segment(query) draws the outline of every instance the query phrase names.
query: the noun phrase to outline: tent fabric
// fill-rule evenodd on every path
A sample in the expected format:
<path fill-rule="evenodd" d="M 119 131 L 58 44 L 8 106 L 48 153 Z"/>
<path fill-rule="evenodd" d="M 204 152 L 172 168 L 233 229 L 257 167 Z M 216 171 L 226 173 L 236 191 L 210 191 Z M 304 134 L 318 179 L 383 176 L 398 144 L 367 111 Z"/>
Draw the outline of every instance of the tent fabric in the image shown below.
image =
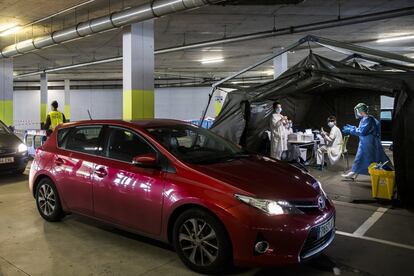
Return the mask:
<path fill-rule="evenodd" d="M 336 115 L 339 125 L 351 124 L 356 125 L 353 108 L 358 102 L 366 102 L 370 107 L 370 113 L 378 118 L 380 113 L 380 95 L 395 96 L 395 102 L 393 120 L 394 159 L 398 191 L 401 198 L 407 196 L 413 199 L 406 199 L 414 202 L 414 173 L 410 173 L 409 166 L 414 164 L 414 124 L 410 124 L 410 120 L 414 119 L 414 72 L 392 72 L 369 70 L 366 67 L 328 59 L 310 52 L 308 56 L 288 70 L 278 78 L 269 82 L 251 87 L 236 90 L 228 93 L 221 111 L 211 129 L 218 134 L 253 151 L 259 151 L 266 131 L 269 129 L 273 102 L 278 101 L 282 103 L 285 114 L 293 120 L 295 126 L 301 129 L 309 128 L 318 129 L 326 124 L 326 118 L 330 115 Z M 357 141 L 353 140 L 351 146 L 356 149 Z"/>

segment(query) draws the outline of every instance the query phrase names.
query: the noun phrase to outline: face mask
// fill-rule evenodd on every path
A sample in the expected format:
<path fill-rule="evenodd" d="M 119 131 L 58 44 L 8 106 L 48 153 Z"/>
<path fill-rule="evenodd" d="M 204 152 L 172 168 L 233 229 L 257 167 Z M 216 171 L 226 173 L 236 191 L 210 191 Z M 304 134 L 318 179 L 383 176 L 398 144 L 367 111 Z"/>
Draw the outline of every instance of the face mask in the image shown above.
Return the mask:
<path fill-rule="evenodd" d="M 328 122 L 328 126 L 331 128 L 336 124 L 333 122 Z"/>
<path fill-rule="evenodd" d="M 282 112 L 282 108 L 276 108 L 276 113 L 280 114 Z"/>

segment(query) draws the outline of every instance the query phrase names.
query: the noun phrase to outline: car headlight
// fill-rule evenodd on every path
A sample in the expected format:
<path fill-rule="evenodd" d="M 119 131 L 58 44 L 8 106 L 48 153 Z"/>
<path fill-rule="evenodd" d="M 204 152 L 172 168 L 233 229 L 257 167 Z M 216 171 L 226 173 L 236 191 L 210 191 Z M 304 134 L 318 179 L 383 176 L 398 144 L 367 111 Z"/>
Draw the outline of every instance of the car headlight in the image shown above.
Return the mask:
<path fill-rule="evenodd" d="M 18 148 L 18 152 L 21 153 L 26 152 L 28 149 L 26 145 L 22 143 L 23 144 L 19 144 Z"/>
<path fill-rule="evenodd" d="M 274 200 L 260 199 L 242 195 L 235 194 L 235 198 L 246 204 L 247 204 L 260 210 L 271 216 L 287 214 L 302 214 L 302 212 L 288 202 L 283 200 Z"/>

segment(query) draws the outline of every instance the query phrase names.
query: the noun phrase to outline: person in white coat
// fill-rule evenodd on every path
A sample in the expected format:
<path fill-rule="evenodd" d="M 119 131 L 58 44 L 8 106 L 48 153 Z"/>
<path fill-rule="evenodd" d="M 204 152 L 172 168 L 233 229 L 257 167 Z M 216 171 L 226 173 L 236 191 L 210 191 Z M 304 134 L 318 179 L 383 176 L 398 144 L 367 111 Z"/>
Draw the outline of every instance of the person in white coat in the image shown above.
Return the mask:
<path fill-rule="evenodd" d="M 287 118 L 281 114 L 282 110 L 282 105 L 276 101 L 273 105 L 274 112 L 271 117 L 271 121 L 270 125 L 271 135 L 270 156 L 276 159 L 280 160 L 283 152 L 287 150 L 287 141 L 286 130 Z"/>
<path fill-rule="evenodd" d="M 341 130 L 336 126 L 336 119 L 333 115 L 327 118 L 328 126 L 331 129 L 329 135 L 327 132 L 321 131 L 321 135 L 325 142 L 325 145 L 320 146 L 317 151 L 317 164 L 321 166 L 324 161 L 324 154 L 327 154 L 329 162 L 331 165 L 336 163 L 341 157 L 341 152 L 343 141 Z"/>

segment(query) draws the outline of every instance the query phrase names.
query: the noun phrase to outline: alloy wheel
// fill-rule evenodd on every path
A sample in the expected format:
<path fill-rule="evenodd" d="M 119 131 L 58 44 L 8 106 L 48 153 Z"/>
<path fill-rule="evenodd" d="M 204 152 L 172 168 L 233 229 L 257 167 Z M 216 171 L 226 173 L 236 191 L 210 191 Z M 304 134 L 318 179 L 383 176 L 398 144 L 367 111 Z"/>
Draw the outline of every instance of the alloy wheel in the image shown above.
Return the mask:
<path fill-rule="evenodd" d="M 39 206 L 40 209 L 45 216 L 49 216 L 52 215 L 56 207 L 56 197 L 53 188 L 48 184 L 43 184 L 39 189 L 37 198 Z"/>
<path fill-rule="evenodd" d="M 208 266 L 216 260 L 219 253 L 219 248 L 218 239 L 216 234 L 214 230 L 207 222 L 202 219 L 196 218 L 191 218 L 184 222 L 181 226 L 179 230 L 179 235 L 178 240 L 182 251 L 188 260 L 192 263 L 199 266 Z"/>

